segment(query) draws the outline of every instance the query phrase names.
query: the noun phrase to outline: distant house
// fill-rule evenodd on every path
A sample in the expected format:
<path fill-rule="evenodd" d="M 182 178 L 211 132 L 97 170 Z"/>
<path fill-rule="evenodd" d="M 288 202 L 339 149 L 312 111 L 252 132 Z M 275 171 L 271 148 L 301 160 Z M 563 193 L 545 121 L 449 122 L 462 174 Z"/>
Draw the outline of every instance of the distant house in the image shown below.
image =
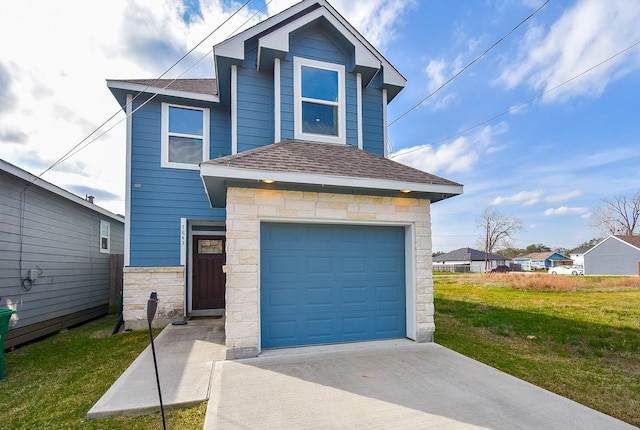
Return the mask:
<path fill-rule="evenodd" d="M 50 183 L 0 159 L 0 307 L 17 310 L 10 323 L 10 329 L 5 339 L 5 347 L 11 347 L 108 313 L 110 295 L 110 254 L 124 254 L 124 219 Z"/>
<path fill-rule="evenodd" d="M 146 329 L 145 308 L 150 292 L 157 291 L 162 304 L 154 321 L 162 325 L 183 318 L 225 315 L 227 358 L 252 357 L 269 348 L 408 337 L 419 342 L 433 341 L 433 320 L 430 211 L 433 204 L 463 193 L 462 185 L 388 159 L 387 106 L 405 86 L 405 79 L 395 67 L 325 0 L 305 0 L 217 44 L 212 51 L 216 79 L 140 80 L 108 80 L 108 87 L 127 114 L 127 148 L 126 226 L 123 317 L 127 328 Z"/>
<path fill-rule="evenodd" d="M 433 258 L 433 271 L 478 272 L 483 272 L 494 268 L 499 265 L 505 265 L 507 260 L 505 257 L 498 254 L 490 253 L 486 254 L 485 252 L 467 247 L 461 248 Z"/>
<path fill-rule="evenodd" d="M 572 260 L 574 265 L 580 265 L 584 266 L 584 255 L 587 251 L 591 249 L 591 247 L 579 247 L 574 250 L 569 254 L 569 258 Z"/>
<path fill-rule="evenodd" d="M 520 264 L 523 271 L 542 270 L 561 265 L 572 264 L 572 260 L 569 258 L 556 252 L 545 252 L 541 253 L 535 253 L 527 254 L 516 257 L 513 260 L 515 264 Z"/>
<path fill-rule="evenodd" d="M 640 269 L 640 236 L 609 236 L 584 254 L 584 271 L 585 275 L 639 275 Z"/>

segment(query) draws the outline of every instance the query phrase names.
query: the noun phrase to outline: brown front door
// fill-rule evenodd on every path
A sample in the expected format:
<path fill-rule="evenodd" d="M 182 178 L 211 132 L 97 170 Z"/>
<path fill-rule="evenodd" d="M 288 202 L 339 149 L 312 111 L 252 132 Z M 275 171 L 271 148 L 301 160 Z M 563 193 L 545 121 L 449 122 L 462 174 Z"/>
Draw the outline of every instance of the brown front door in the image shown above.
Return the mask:
<path fill-rule="evenodd" d="M 223 309 L 225 306 L 225 275 L 222 268 L 225 264 L 225 236 L 193 236 L 193 260 L 192 283 L 192 310 L 215 309 Z"/>

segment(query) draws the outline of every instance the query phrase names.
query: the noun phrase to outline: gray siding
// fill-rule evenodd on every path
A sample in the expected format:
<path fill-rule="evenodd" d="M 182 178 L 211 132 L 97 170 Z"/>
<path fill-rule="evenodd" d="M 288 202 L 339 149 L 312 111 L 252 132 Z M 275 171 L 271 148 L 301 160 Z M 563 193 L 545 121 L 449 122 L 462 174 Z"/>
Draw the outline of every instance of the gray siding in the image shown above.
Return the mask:
<path fill-rule="evenodd" d="M 100 221 L 104 220 L 110 223 L 110 252 L 116 254 L 124 253 L 124 228 L 123 223 L 35 185 L 25 188 L 26 181 L 0 170 L 0 306 L 18 310 L 16 328 L 27 326 L 102 305 L 107 305 L 109 300 L 109 254 L 100 252 Z M 27 278 L 28 269 L 39 269 L 39 277 L 28 291 L 21 287 L 21 279 Z M 22 242 L 21 237 L 21 218 L 22 222 Z"/>
<path fill-rule="evenodd" d="M 632 246 L 615 238 L 610 237 L 584 255 L 584 275 L 638 275 L 638 265 L 640 261 L 640 251 Z"/>

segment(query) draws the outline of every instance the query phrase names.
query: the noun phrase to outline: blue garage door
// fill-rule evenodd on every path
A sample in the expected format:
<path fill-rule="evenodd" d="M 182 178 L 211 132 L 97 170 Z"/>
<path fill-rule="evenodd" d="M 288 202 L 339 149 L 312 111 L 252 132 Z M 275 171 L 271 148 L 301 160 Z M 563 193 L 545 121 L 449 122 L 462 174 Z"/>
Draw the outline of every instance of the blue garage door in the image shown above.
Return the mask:
<path fill-rule="evenodd" d="M 261 336 L 263 348 L 358 341 L 365 340 L 406 337 L 405 308 L 405 270 L 404 227 L 306 224 L 262 223 L 261 229 Z"/>

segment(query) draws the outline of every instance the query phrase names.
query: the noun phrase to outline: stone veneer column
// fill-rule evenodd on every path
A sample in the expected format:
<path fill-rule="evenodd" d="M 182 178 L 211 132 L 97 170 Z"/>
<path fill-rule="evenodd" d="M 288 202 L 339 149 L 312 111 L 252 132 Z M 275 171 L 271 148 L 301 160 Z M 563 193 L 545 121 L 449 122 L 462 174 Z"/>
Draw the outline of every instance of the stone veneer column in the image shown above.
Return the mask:
<path fill-rule="evenodd" d="M 184 274 L 184 267 L 125 267 L 123 283 L 123 316 L 126 328 L 136 330 L 144 329 L 148 327 L 146 308 L 151 292 L 157 292 L 159 300 L 158 307 L 153 323 L 153 327 L 163 327 L 176 320 L 181 320 L 184 316 L 184 297 L 185 293 Z"/>
<path fill-rule="evenodd" d="M 433 286 L 431 255 L 430 201 L 420 199 L 383 197 L 340 194 L 236 188 L 227 189 L 226 251 L 227 255 L 226 307 L 226 335 L 227 357 L 231 359 L 255 356 L 260 352 L 259 334 L 260 330 L 259 311 L 259 229 L 261 220 L 278 221 L 341 222 L 359 224 L 386 225 L 399 224 L 412 226 L 414 234 L 413 257 L 416 341 L 421 342 L 433 341 L 434 326 Z"/>

